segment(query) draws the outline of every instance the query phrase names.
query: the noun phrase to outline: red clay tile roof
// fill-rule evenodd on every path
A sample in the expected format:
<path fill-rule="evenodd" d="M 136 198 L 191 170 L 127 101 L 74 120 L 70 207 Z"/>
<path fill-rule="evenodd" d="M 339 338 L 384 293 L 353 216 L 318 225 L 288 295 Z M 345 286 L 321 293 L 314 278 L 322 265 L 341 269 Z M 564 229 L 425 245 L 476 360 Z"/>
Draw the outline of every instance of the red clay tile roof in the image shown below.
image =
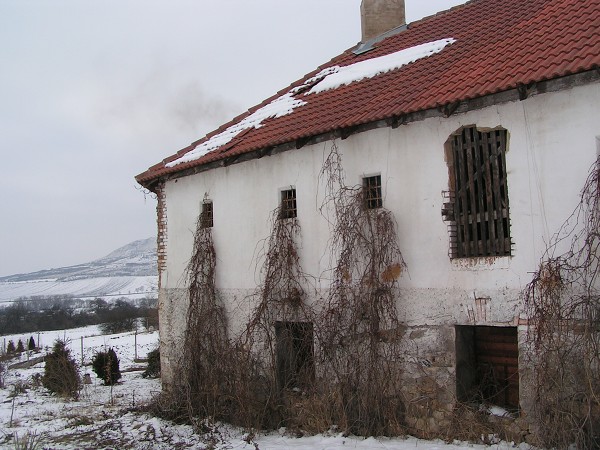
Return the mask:
<path fill-rule="evenodd" d="M 358 56 L 350 49 L 249 111 L 136 177 L 139 183 L 149 186 L 160 177 L 234 156 L 346 128 L 434 108 L 516 88 L 521 86 L 600 68 L 600 0 L 473 0 L 466 4 L 410 24 L 409 28 L 376 44 L 375 49 Z M 196 145 L 217 134 L 316 74 L 322 69 L 333 65 L 346 66 L 363 60 L 381 56 L 420 44 L 453 37 L 457 41 L 440 52 L 387 73 L 324 92 L 307 95 L 299 94 L 295 97 L 308 102 L 284 117 L 265 120 L 260 128 L 251 128 L 240 134 L 227 144 L 194 161 L 167 167 L 167 163 L 194 149 Z"/>

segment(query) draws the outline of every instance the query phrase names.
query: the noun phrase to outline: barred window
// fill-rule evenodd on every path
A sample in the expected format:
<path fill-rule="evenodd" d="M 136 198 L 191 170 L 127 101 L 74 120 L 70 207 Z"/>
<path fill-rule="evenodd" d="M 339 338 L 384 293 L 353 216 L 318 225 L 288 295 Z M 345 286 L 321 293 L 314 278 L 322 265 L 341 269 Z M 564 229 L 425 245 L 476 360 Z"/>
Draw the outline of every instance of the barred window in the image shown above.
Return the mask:
<path fill-rule="evenodd" d="M 296 188 L 292 188 L 290 189 L 281 191 L 280 217 L 280 218 L 284 219 L 297 218 Z"/>
<path fill-rule="evenodd" d="M 383 205 L 382 195 L 381 178 L 380 174 L 375 176 L 365 177 L 363 179 L 363 195 L 366 209 L 374 209 L 381 208 Z"/>
<path fill-rule="evenodd" d="M 443 212 L 451 222 L 451 242 L 450 257 L 455 258 L 497 256 L 510 256 L 511 249 L 508 190 L 505 154 L 507 147 L 507 131 L 503 129 L 482 132 L 473 126 L 464 128 L 450 139 L 451 154 L 449 159 L 450 191 L 449 201 Z"/>
<path fill-rule="evenodd" d="M 213 227 L 213 205 L 212 201 L 206 201 L 202 204 L 201 219 L 201 228 L 209 228 Z"/>

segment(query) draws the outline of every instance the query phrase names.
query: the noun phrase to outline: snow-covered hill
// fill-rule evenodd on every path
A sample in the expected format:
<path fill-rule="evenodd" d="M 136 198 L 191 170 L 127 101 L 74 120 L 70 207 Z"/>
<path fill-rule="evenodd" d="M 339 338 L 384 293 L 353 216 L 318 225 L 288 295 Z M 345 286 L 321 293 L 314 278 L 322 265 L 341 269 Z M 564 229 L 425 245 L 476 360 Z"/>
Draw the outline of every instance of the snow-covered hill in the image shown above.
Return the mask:
<path fill-rule="evenodd" d="M 88 263 L 67 267 L 51 269 L 25 274 L 18 274 L 0 278 L 0 303 L 6 303 L 22 297 L 68 295 L 76 298 L 117 297 L 137 298 L 146 296 L 155 297 L 157 293 L 156 238 L 150 238 L 132 242 L 112 252 L 104 257 Z"/>

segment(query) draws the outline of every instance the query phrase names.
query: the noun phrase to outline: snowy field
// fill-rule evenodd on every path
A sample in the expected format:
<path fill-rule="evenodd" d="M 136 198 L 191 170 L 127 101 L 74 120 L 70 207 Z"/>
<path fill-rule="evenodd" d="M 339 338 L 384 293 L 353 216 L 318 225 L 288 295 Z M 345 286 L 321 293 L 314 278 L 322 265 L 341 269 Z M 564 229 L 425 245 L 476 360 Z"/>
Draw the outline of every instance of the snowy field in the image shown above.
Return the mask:
<path fill-rule="evenodd" d="M 117 353 L 123 377 L 113 388 L 102 385 L 89 366 L 82 366 L 79 372 L 92 374 L 92 384 L 84 386 L 78 401 L 66 401 L 50 394 L 34 380 L 44 371 L 44 362 L 27 369 L 9 369 L 5 376 L 5 388 L 0 390 L 0 449 L 30 448 L 49 449 L 200 449 L 206 448 L 251 450 L 318 449 L 326 450 L 353 449 L 445 450 L 472 449 L 512 449 L 512 444 L 503 443 L 489 447 L 464 443 L 446 444 L 440 441 L 425 441 L 412 438 L 402 439 L 346 437 L 336 434 L 297 438 L 287 436 L 284 430 L 255 436 L 251 439 L 241 430 L 225 425 L 218 426 L 209 435 L 201 436 L 194 434 L 191 426 L 179 425 L 141 413 L 137 408 L 149 402 L 160 390 L 160 380 L 141 378 L 145 364 L 134 362 L 137 347 L 137 358 L 145 358 L 148 352 L 158 346 L 158 333 L 125 333 L 113 335 L 101 335 L 96 325 L 78 329 L 40 333 L 41 345 L 50 347 L 56 338 L 68 338 L 73 357 L 81 364 L 81 345 L 83 341 L 83 364 L 89 364 L 94 352 L 112 347 Z M 27 438 L 37 443 L 37 447 L 16 447 L 15 439 L 22 441 Z M 22 339 L 25 343 L 29 335 L 5 336 L 6 341 Z M 22 355 L 20 362 L 42 355 L 40 354 Z M 6 362 L 12 364 L 19 362 L 19 358 Z M 522 444 L 521 449 L 529 448 Z"/>
<path fill-rule="evenodd" d="M 134 298 L 140 298 L 157 295 L 157 276 L 126 276 L 118 277 L 109 277 L 88 278 L 73 280 L 63 280 L 51 279 L 16 282 L 0 282 L 0 303 L 8 304 L 18 298 L 40 296 L 60 296 L 69 295 L 75 298 L 102 298 L 106 299 L 123 297 Z"/>

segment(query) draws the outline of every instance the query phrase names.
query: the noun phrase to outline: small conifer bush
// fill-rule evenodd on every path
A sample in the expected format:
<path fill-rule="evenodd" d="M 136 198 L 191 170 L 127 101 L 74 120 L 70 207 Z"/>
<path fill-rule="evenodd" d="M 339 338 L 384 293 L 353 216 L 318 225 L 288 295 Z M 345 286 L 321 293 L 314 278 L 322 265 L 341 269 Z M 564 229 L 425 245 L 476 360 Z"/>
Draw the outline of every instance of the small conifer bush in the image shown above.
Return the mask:
<path fill-rule="evenodd" d="M 28 342 L 28 350 L 31 351 L 36 349 L 36 344 L 33 336 L 31 336 Z"/>
<path fill-rule="evenodd" d="M 17 345 L 16 349 L 17 353 L 21 353 L 25 351 L 24 345 L 21 339 L 19 339 Z"/>
<path fill-rule="evenodd" d="M 76 398 L 78 397 L 80 385 L 80 379 L 76 362 L 72 357 L 65 341 L 59 339 L 55 341 L 52 352 L 45 357 L 45 371 L 42 380 L 43 386 L 52 392 L 60 396 Z"/>
<path fill-rule="evenodd" d="M 142 375 L 145 378 L 156 378 L 160 376 L 160 351 L 157 347 L 157 349 L 153 350 L 148 353 L 148 364 L 146 369 Z"/>
<path fill-rule="evenodd" d="M 15 353 L 16 349 L 14 342 L 11 340 L 9 340 L 6 351 L 10 354 Z"/>
<path fill-rule="evenodd" d="M 116 384 L 121 377 L 121 374 L 119 366 L 119 360 L 114 350 L 111 348 L 107 351 L 96 352 L 92 360 L 92 365 L 94 373 L 96 373 L 97 377 L 103 380 L 105 386 Z"/>

